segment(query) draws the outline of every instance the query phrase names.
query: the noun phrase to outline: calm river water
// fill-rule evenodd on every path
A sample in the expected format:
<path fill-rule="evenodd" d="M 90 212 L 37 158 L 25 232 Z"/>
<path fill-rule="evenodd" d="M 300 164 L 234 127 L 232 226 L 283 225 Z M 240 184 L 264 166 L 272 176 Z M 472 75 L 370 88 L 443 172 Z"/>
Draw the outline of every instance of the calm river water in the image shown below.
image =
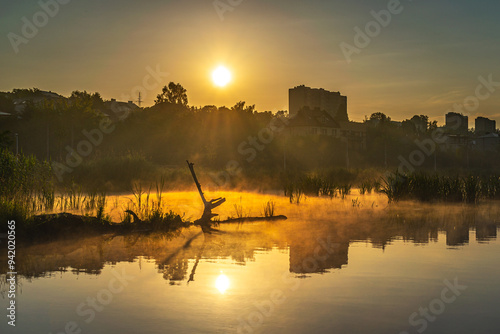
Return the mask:
<path fill-rule="evenodd" d="M 53 242 L 37 245 L 18 245 L 16 260 L 18 276 L 16 328 L 7 325 L 8 289 L 4 274 L 1 278 L 1 333 L 281 333 L 500 333 L 500 243 L 497 238 L 500 211 L 498 203 L 485 203 L 479 206 L 403 203 L 388 205 L 384 198 L 378 195 L 350 196 L 345 199 L 306 199 L 297 205 L 280 196 L 235 192 L 209 195 L 226 196 L 227 202 L 217 209 L 223 219 L 242 211 L 244 215 L 261 216 L 266 203 L 271 200 L 276 204 L 275 214 L 288 215 L 287 221 L 220 225 L 220 232 L 205 234 L 196 226 L 172 234 L 156 233 L 147 235 L 103 236 Z M 202 206 L 196 192 L 164 194 L 168 207 L 194 220 L 201 214 Z M 2 239 L 1 274 L 7 273 L 5 243 Z M 108 209 L 113 215 L 127 199 L 120 197 Z"/>

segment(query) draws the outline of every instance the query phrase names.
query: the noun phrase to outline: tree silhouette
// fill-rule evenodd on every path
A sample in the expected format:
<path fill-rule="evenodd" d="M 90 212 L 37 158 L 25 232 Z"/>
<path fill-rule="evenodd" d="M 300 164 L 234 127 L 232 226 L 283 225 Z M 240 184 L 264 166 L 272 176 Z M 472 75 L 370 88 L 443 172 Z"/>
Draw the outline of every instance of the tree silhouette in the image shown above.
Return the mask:
<path fill-rule="evenodd" d="M 0 133 L 0 150 L 3 149 L 8 149 L 12 144 L 11 134 L 10 131 L 6 131 L 8 130 L 1 132 Z"/>
<path fill-rule="evenodd" d="M 238 101 L 231 109 L 231 110 L 238 111 L 243 111 L 252 114 L 255 112 L 255 105 L 252 105 L 246 106 L 246 102 L 244 101 Z"/>
<path fill-rule="evenodd" d="M 374 112 L 376 113 L 372 113 L 370 117 L 370 120 L 374 121 L 385 122 L 390 122 L 391 120 L 392 119 L 384 114 L 385 113 L 379 112 Z"/>
<path fill-rule="evenodd" d="M 188 104 L 188 100 L 185 88 L 181 84 L 177 84 L 173 82 L 169 82 L 168 86 L 163 86 L 162 93 L 157 95 L 157 99 L 155 100 L 155 104 L 164 103 L 162 102 L 167 102 L 175 104 L 186 105 Z"/>

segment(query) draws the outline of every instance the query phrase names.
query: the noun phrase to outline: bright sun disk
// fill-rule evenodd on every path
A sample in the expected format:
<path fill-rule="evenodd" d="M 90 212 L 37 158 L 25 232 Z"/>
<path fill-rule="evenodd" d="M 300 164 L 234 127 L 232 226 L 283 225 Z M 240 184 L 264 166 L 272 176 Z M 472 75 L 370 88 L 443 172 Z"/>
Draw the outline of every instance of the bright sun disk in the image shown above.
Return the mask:
<path fill-rule="evenodd" d="M 231 73 L 227 68 L 223 66 L 220 66 L 214 70 L 212 74 L 212 79 L 215 85 L 222 87 L 226 86 L 231 80 Z"/>

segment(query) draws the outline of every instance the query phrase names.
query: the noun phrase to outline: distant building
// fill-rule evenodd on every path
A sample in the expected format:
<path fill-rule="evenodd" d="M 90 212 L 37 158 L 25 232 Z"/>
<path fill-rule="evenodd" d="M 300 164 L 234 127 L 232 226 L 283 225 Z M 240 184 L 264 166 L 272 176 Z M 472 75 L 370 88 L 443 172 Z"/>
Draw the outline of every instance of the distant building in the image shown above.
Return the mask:
<path fill-rule="evenodd" d="M 446 123 L 445 128 L 449 133 L 462 134 L 467 134 L 468 130 L 468 117 L 458 113 L 452 112 L 449 113 L 445 115 L 445 119 Z"/>
<path fill-rule="evenodd" d="M 65 98 L 59 94 L 48 91 L 41 91 L 39 90 L 35 92 L 20 98 L 13 99 L 14 109 L 18 116 L 21 116 L 27 107 L 28 103 L 31 103 L 38 106 L 42 106 L 45 102 L 49 101 L 56 102 L 63 101 Z"/>
<path fill-rule="evenodd" d="M 453 151 L 457 152 L 461 149 L 469 147 L 472 143 L 471 144 L 471 139 L 470 137 L 465 135 L 451 134 L 446 134 L 443 139 L 445 139 L 444 142 L 439 144 L 439 147 L 444 151 Z M 445 130 L 448 131 L 446 128 L 445 126 Z"/>
<path fill-rule="evenodd" d="M 339 121 L 340 129 L 340 135 L 339 137 L 351 147 L 360 150 L 366 150 L 366 134 L 367 132 L 365 123 L 354 122 L 350 121 Z"/>
<path fill-rule="evenodd" d="M 290 120 L 288 125 L 291 135 L 325 135 L 337 137 L 340 134 L 339 129 L 340 127 L 338 122 L 333 119 L 329 113 L 319 108 L 310 109 L 309 107 L 305 107 L 298 110 Z"/>
<path fill-rule="evenodd" d="M 483 117 L 477 117 L 475 121 L 475 134 L 478 135 L 482 135 L 486 134 L 493 133 L 496 131 L 496 122 L 495 120 L 491 120 L 487 118 Z"/>
<path fill-rule="evenodd" d="M 340 139 L 351 147 L 359 150 L 366 149 L 366 124 L 362 123 L 346 121 L 337 121 L 333 119 L 329 113 L 319 108 L 312 109 L 305 107 L 297 111 L 296 116 L 289 120 L 288 128 L 291 135 L 298 136 L 318 135 L 331 137 Z"/>
<path fill-rule="evenodd" d="M 331 92 L 324 89 L 318 89 L 307 87 L 302 85 L 291 89 L 289 89 L 289 115 L 293 118 L 302 108 L 307 107 L 313 110 L 317 108 L 326 112 L 336 121 L 348 121 L 347 106 L 347 97 L 340 94 L 340 92 Z"/>
<path fill-rule="evenodd" d="M 125 102 L 117 101 L 113 98 L 109 101 L 104 101 L 104 111 L 101 112 L 106 116 L 109 117 L 113 120 L 117 121 L 118 120 L 123 120 L 133 111 L 134 111 L 140 108 L 137 105 L 131 101 Z"/>
<path fill-rule="evenodd" d="M 322 273 L 326 272 L 330 269 L 340 269 L 348 264 L 348 258 L 349 242 L 341 242 L 335 243 L 335 248 L 325 252 L 325 256 L 318 257 L 313 249 L 317 249 L 322 246 L 318 244 L 317 248 L 310 248 L 309 245 L 301 242 L 292 243 L 290 246 L 289 265 L 289 271 L 293 273 L 299 274 Z M 315 259 L 315 262 L 307 261 L 310 259 Z"/>
<path fill-rule="evenodd" d="M 498 134 L 494 133 L 490 133 L 474 138 L 473 142 L 474 146 L 474 148 L 485 151 L 500 151 L 500 138 Z"/>

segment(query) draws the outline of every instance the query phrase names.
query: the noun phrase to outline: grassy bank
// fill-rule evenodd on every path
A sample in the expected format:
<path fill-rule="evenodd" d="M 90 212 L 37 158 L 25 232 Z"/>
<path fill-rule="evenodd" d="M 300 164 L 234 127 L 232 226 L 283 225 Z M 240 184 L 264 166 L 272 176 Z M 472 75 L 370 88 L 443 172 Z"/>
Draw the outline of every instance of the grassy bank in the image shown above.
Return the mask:
<path fill-rule="evenodd" d="M 17 234 L 25 238 L 44 237 L 70 233 L 99 233 L 117 229 L 117 227 L 105 212 L 108 199 L 105 191 L 94 184 L 83 186 L 75 183 L 61 184 L 57 182 L 49 164 L 38 160 L 32 156 L 26 156 L 21 154 L 17 156 L 6 150 L 0 150 L 0 219 L 4 222 L 15 219 Z M 181 216 L 165 208 L 162 201 L 162 192 L 166 191 L 166 180 L 162 179 L 155 184 L 156 197 L 150 196 L 152 187 L 143 190 L 140 182 L 135 183 L 132 189 L 136 198 L 123 210 L 132 211 L 133 215 L 123 212 L 120 229 L 130 230 L 139 229 L 162 230 L 170 230 L 186 225 Z M 120 175 L 119 171 L 128 169 L 118 161 L 116 167 L 121 166 L 114 173 Z M 7 224 L 0 224 L 0 233 L 5 233 L 7 229 Z"/>
<path fill-rule="evenodd" d="M 0 217 L 1 221 L 16 220 L 18 230 L 28 236 L 73 231 L 77 233 L 94 232 L 99 233 L 117 229 L 116 222 L 124 229 L 173 230 L 190 223 L 169 208 L 163 197 L 167 191 L 196 190 L 187 166 L 157 166 L 140 154 L 131 154 L 120 157 L 95 158 L 84 162 L 60 182 L 56 179 L 50 164 L 22 154 L 17 156 L 6 150 L 0 150 Z M 281 189 L 290 202 L 298 204 L 307 196 L 321 196 L 344 199 L 356 188 L 361 195 L 377 192 L 385 194 L 390 202 L 413 200 L 428 202 L 461 202 L 475 204 L 483 199 L 500 200 L 500 175 L 458 172 L 445 174 L 425 172 L 403 175 L 398 173 L 385 176 L 381 170 L 331 168 L 312 171 L 288 171 L 284 173 L 279 170 L 243 169 L 235 174 L 227 170 L 215 171 L 197 167 L 198 177 L 205 191 L 268 191 Z M 108 204 L 111 191 L 132 194 L 132 199 L 124 205 L 118 203 L 117 199 Z M 264 216 L 273 218 L 275 210 L 273 201 L 264 205 Z M 244 217 L 242 208 L 235 205 L 236 217 Z M 6 233 L 6 224 L 0 224 L 0 233 Z M 114 206 L 114 212 L 105 209 Z M 112 222 L 109 213 L 115 214 Z"/>

